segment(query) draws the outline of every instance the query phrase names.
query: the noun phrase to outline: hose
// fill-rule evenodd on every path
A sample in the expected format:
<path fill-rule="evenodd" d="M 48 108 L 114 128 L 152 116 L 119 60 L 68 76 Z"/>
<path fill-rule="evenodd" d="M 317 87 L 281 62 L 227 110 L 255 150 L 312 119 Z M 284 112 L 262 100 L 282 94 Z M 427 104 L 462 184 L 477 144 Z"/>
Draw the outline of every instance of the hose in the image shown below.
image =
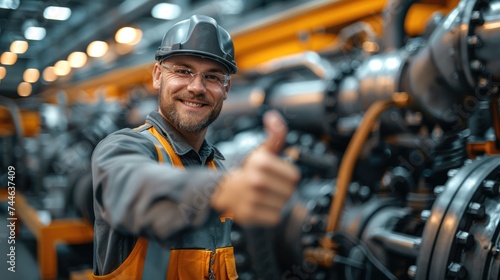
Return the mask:
<path fill-rule="evenodd" d="M 395 93 L 391 100 L 379 101 L 373 104 L 366 112 L 361 123 L 357 129 L 348 145 L 338 172 L 337 185 L 332 195 L 334 198 L 330 206 L 326 230 L 326 236 L 330 236 L 338 230 L 340 216 L 344 207 L 344 203 L 348 190 L 348 188 L 357 159 L 362 149 L 367 138 L 371 132 L 375 123 L 381 114 L 389 108 L 396 106 L 399 107 L 407 106 L 409 98 L 407 93 Z M 321 245 L 326 248 L 334 249 L 335 245 L 331 239 L 327 238 L 322 240 Z"/>

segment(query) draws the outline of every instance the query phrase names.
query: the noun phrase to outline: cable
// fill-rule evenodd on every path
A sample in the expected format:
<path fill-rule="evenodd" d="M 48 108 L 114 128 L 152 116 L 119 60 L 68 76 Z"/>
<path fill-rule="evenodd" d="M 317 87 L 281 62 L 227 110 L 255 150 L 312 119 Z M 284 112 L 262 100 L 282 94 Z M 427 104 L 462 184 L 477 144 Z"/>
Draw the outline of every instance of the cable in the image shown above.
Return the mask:
<path fill-rule="evenodd" d="M 380 271 L 387 279 L 392 280 L 398 280 L 398 278 L 387 269 L 384 264 L 381 263 L 375 256 L 364 242 L 356 237 L 352 235 L 348 234 L 344 232 L 340 235 L 345 238 L 354 245 L 358 245 L 357 246 L 370 263 L 374 265 L 376 269 Z M 367 275 L 368 273 L 368 267 L 367 269 Z"/>

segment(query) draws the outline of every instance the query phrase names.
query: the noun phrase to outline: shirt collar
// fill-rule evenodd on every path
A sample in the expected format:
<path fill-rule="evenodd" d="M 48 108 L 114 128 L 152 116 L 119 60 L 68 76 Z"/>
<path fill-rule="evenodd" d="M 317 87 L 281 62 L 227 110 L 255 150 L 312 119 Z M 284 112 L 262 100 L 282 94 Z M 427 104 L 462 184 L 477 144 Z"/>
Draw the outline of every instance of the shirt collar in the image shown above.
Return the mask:
<path fill-rule="evenodd" d="M 205 158 L 210 161 L 214 158 L 221 160 L 225 160 L 224 159 L 223 155 L 211 144 L 204 139 L 201 147 L 199 152 L 196 151 L 178 131 L 174 126 L 164 119 L 164 117 L 157 111 L 153 111 L 147 116 L 146 122 L 151 123 L 168 141 L 174 150 L 177 155 L 182 156 L 192 151 L 193 152 L 198 153 L 200 157 Z"/>

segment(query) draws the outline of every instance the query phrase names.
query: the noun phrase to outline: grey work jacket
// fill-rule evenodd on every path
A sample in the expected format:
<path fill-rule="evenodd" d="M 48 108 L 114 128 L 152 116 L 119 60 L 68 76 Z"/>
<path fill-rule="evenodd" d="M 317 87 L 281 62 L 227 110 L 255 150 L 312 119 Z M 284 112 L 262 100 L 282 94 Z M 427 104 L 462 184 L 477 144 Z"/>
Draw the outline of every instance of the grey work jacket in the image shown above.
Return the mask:
<path fill-rule="evenodd" d="M 137 130 L 123 129 L 113 133 L 100 142 L 93 152 L 92 163 L 95 220 L 94 229 L 94 274 L 103 275 L 112 272 L 125 260 L 134 247 L 139 235 L 161 243 L 166 243 L 194 230 L 205 223 L 209 217 L 218 217 L 220 213 L 216 213 L 210 206 L 210 197 L 222 175 L 224 168 L 221 161 L 225 159 L 216 148 L 204 141 L 199 153 L 194 150 L 181 135 L 156 110 L 148 116 L 146 122 L 150 123 L 165 137 L 181 160 L 186 170 L 179 169 L 167 164 L 159 164 L 157 151 L 153 143 Z M 213 159 L 218 172 L 207 169 L 204 164 Z"/>

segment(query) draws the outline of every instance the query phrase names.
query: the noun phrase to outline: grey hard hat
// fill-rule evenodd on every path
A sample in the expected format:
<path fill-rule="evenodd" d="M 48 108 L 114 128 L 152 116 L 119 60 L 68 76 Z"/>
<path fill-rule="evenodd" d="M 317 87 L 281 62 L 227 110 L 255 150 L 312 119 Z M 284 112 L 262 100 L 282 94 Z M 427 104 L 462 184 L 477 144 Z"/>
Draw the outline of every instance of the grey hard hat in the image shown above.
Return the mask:
<path fill-rule="evenodd" d="M 210 17 L 202 15 L 193 15 L 191 18 L 178 22 L 169 29 L 164 36 L 161 44 L 155 54 L 155 59 L 159 61 L 174 55 L 194 55 L 214 60 L 221 63 L 227 67 L 230 74 L 236 73 L 237 68 L 234 56 L 234 46 L 230 34 L 216 22 L 216 20 Z"/>

